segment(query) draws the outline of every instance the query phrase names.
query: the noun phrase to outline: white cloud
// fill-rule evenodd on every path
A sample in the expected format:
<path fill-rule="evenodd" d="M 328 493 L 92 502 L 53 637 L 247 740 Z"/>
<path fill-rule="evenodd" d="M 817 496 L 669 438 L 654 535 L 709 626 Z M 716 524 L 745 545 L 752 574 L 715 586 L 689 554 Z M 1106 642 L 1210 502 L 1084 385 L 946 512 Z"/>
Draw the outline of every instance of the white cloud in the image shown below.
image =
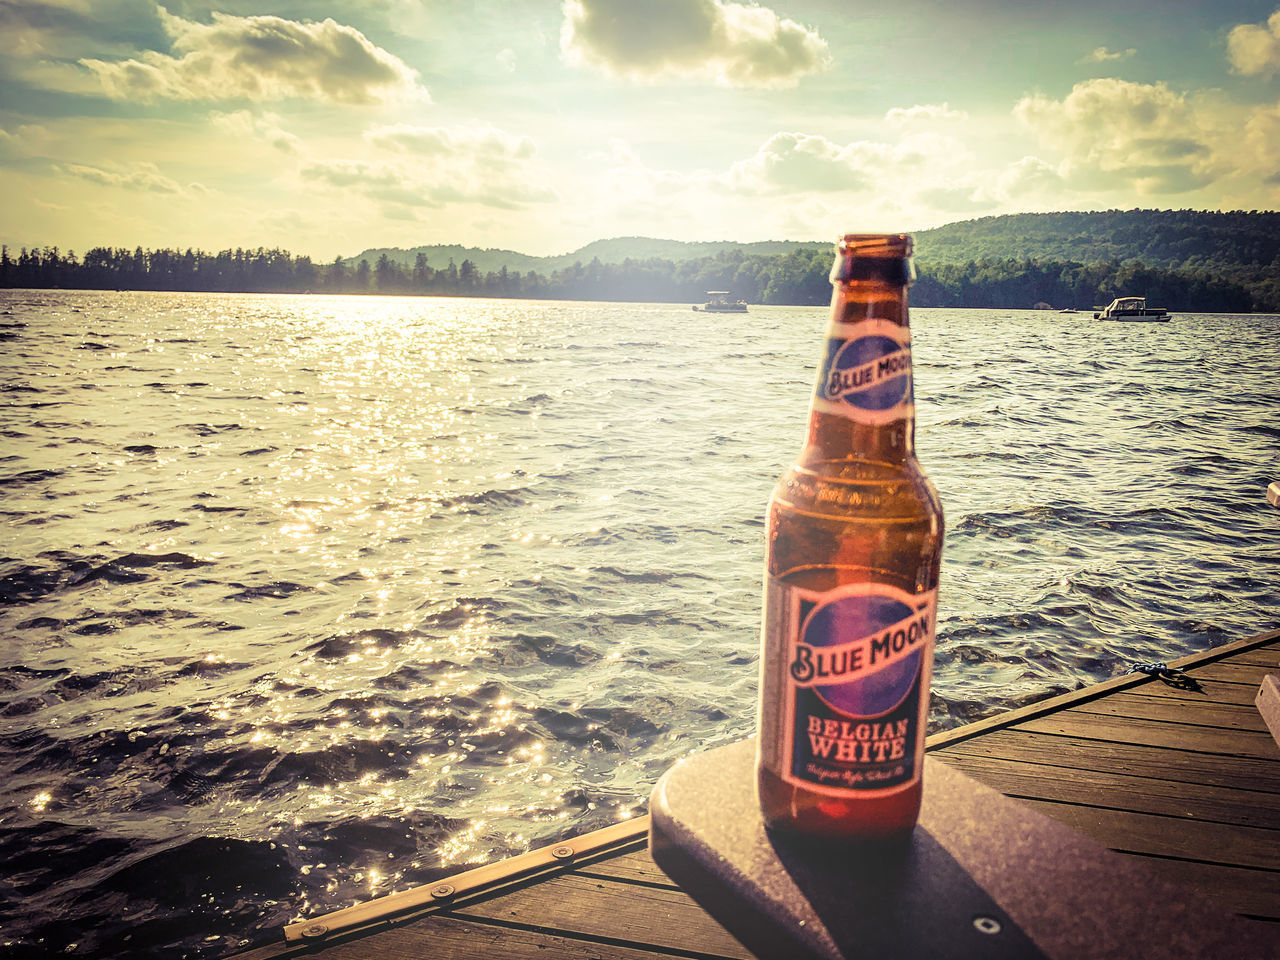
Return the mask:
<path fill-rule="evenodd" d="M 917 192 L 916 197 L 930 208 L 950 213 L 969 214 L 991 210 L 996 207 L 996 202 L 983 191 L 977 188 L 970 179 L 965 178 L 950 183 L 940 182 L 934 185 L 925 187 Z"/>
<path fill-rule="evenodd" d="M 866 155 L 874 148 L 870 144 L 858 143 L 842 146 L 820 135 L 780 132 L 770 137 L 752 157 L 734 164 L 725 179 L 729 185 L 742 192 L 759 192 L 857 189 L 867 185 L 876 159 Z"/>
<path fill-rule="evenodd" d="M 468 125 L 446 128 L 398 124 L 371 129 L 363 136 L 369 152 L 361 160 L 333 159 L 311 161 L 301 168 L 303 179 L 345 189 L 355 189 L 368 197 L 398 207 L 438 207 L 453 203 L 466 203 L 511 210 L 556 199 L 554 193 L 542 183 L 530 165 L 537 151 L 531 139 L 482 125 Z"/>
<path fill-rule="evenodd" d="M 1137 54 L 1136 48 L 1129 48 L 1119 51 L 1111 51 L 1107 46 L 1099 46 L 1077 62 L 1082 63 L 1105 63 L 1121 61 L 1130 59 Z"/>
<path fill-rule="evenodd" d="M 7 157 L 31 156 L 46 150 L 49 138 L 48 131 L 42 126 L 35 124 L 20 124 L 11 131 L 0 128 L 0 156 Z"/>
<path fill-rule="evenodd" d="M 1280 70 L 1280 9 L 1270 16 L 1265 24 L 1243 24 L 1235 26 L 1228 35 L 1228 57 L 1233 68 L 1240 73 L 1247 75 L 1272 75 Z"/>
<path fill-rule="evenodd" d="M 382 126 L 366 132 L 364 140 L 376 146 L 424 156 L 452 156 L 463 155 L 473 158 L 488 158 L 494 160 L 523 160 L 531 158 L 537 152 L 533 142 L 528 136 L 514 136 L 491 126 L 427 127 L 404 124 Z"/>
<path fill-rule="evenodd" d="M 1066 185 L 1059 171 L 1053 166 L 1037 157 L 1027 156 L 1006 166 L 996 177 L 994 196 L 1001 201 L 1018 201 L 1029 198 L 1035 200 L 1059 195 Z"/>
<path fill-rule="evenodd" d="M 1027 156 L 1001 167 L 981 168 L 969 159 L 954 163 L 947 163 L 934 152 L 920 154 L 921 171 L 913 178 L 914 188 L 902 190 L 903 199 L 917 209 L 948 217 L 986 211 L 1052 209 L 1064 196 L 1066 184 L 1056 168 L 1040 158 Z M 897 151 L 899 157 L 905 152 L 901 145 Z"/>
<path fill-rule="evenodd" d="M 57 165 L 56 169 L 88 182 L 102 186 L 166 194 L 181 194 L 186 192 L 177 182 L 162 174 L 153 162 L 138 162 L 126 165 L 112 164 L 105 168 L 86 164 L 68 163 Z M 197 192 L 204 192 L 204 188 L 192 184 Z"/>
<path fill-rule="evenodd" d="M 919 133 L 906 136 L 895 143 L 856 141 L 841 145 L 820 135 L 780 132 L 769 138 L 752 157 L 735 163 L 720 180 L 731 189 L 745 194 L 860 191 L 900 182 L 904 173 L 921 185 L 961 175 L 972 164 L 972 154 L 962 143 L 954 138 L 934 133 Z"/>
<path fill-rule="evenodd" d="M 793 87 L 802 76 L 824 69 L 830 60 L 827 43 L 814 31 L 763 6 L 715 0 L 564 0 L 561 50 L 567 60 L 625 78 L 646 81 L 677 77 L 704 79 L 729 87 Z"/>
<path fill-rule="evenodd" d="M 163 28 L 171 39 L 174 56 L 147 50 L 140 58 L 109 62 L 85 58 L 79 62 L 96 75 L 107 95 L 115 99 L 149 101 L 158 99 L 223 101 L 240 99 L 262 101 L 298 98 L 327 102 L 360 104 L 425 97 L 425 90 L 417 84 L 417 73 L 395 56 L 373 44 L 358 30 L 329 19 L 319 22 L 298 22 L 274 16 L 239 17 L 214 12 L 209 25 L 174 17 L 161 7 L 159 12 Z"/>
<path fill-rule="evenodd" d="M 1280 104 L 1270 107 L 1260 108 L 1253 112 L 1244 125 L 1241 145 L 1242 149 L 1238 155 L 1239 167 L 1245 172 L 1258 176 L 1265 184 L 1280 184 Z"/>
<path fill-rule="evenodd" d="M 1014 108 L 1014 115 L 1044 143 L 1060 151 L 1065 160 L 1060 171 L 1069 183 L 1087 190 L 1126 187 L 1145 195 L 1190 191 L 1207 185 L 1218 176 L 1211 145 L 1215 140 L 1204 119 L 1184 96 L 1174 92 L 1162 83 L 1151 85 L 1105 78 L 1079 82 L 1061 102 L 1042 95 L 1023 97 Z"/>
<path fill-rule="evenodd" d="M 967 113 L 961 110 L 953 110 L 947 103 L 917 105 L 907 108 L 892 108 L 886 113 L 885 120 L 890 125 L 899 128 L 919 124 L 931 124 L 948 121 L 964 121 L 968 119 Z"/>
<path fill-rule="evenodd" d="M 301 143 L 298 137 L 282 129 L 279 125 L 280 118 L 276 114 L 268 113 L 259 116 L 248 110 L 240 110 L 228 113 L 213 112 L 210 116 L 211 125 L 219 131 L 241 140 L 259 139 L 284 153 L 295 154 L 300 153 Z"/>

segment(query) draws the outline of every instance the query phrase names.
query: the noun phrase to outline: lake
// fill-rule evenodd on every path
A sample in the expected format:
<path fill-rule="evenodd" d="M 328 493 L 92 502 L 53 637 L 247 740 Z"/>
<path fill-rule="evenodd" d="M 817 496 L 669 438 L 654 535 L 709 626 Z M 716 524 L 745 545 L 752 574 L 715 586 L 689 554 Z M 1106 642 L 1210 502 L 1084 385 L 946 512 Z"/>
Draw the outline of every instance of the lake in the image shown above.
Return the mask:
<path fill-rule="evenodd" d="M 651 785 L 679 757 L 753 734 L 765 505 L 774 481 L 798 451 L 827 315 L 823 308 L 753 307 L 747 315 L 712 317 L 679 305 L 405 298 L 0 291 L 0 481 L 6 530 L 0 589 L 0 943 L 16 957 L 216 957 L 277 937 L 282 925 L 641 814 Z M 1278 625 L 1280 615 L 1280 516 L 1264 495 L 1280 474 L 1280 317 L 1180 315 L 1168 324 L 1095 323 L 1087 313 L 922 309 L 912 312 L 920 458 L 947 513 L 931 725 L 939 730 Z"/>

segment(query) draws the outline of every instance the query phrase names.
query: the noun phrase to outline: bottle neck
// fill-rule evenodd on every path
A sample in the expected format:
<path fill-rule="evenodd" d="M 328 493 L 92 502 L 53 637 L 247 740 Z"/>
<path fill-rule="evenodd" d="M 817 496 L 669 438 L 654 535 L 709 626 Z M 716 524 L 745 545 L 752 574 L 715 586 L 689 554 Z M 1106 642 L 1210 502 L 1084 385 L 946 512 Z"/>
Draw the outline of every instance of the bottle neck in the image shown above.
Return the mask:
<path fill-rule="evenodd" d="M 914 457 L 914 397 L 906 284 L 874 279 L 835 281 L 825 349 L 809 417 L 808 435 L 799 465 L 812 468 L 869 461 L 898 466 Z"/>

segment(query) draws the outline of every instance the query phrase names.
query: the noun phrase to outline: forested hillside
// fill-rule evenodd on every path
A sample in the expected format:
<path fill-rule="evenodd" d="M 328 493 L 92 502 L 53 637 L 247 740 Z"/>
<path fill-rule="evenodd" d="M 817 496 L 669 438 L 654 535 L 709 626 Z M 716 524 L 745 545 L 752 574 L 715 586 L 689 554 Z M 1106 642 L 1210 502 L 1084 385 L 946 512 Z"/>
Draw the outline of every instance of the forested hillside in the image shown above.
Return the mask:
<path fill-rule="evenodd" d="M 1010 257 L 1079 262 L 1136 261 L 1151 267 L 1194 269 L 1201 266 L 1272 265 L 1280 254 L 1280 212 L 1225 212 L 1138 210 L 1108 211 L 1008 215 L 954 223 L 915 234 L 919 259 L 932 263 L 953 263 Z"/>
<path fill-rule="evenodd" d="M 1030 259 L 1044 267 L 1054 263 L 1087 267 L 1086 274 L 1099 275 L 1099 267 L 1110 270 L 1112 282 L 1096 288 L 1152 297 L 1173 309 L 1196 310 L 1202 292 L 1231 290 L 1236 303 L 1246 294 L 1253 310 L 1280 311 L 1280 211 L 1212 212 L 1186 210 L 1111 210 L 1099 212 L 1020 214 L 955 223 L 916 234 L 918 263 L 958 281 L 950 285 L 953 295 L 963 288 L 954 265 L 969 279 L 969 286 L 990 287 L 990 262 Z M 1080 291 L 1078 270 L 1073 270 L 1067 285 Z M 1062 302 L 1060 294 L 1043 299 L 1056 304 Z M 967 265 L 985 262 L 986 268 L 969 269 Z M 1085 303 L 1077 292 L 1074 303 Z M 1099 295 L 1094 302 L 1105 302 L 1107 297 Z"/>
<path fill-rule="evenodd" d="M 326 265 L 276 249 L 197 251 L 94 248 L 80 257 L 51 248 L 0 254 L 0 286 L 267 292 L 317 292 L 581 299 L 697 303 L 707 290 L 725 290 L 753 304 L 822 304 L 830 299 L 831 243 L 694 244 L 636 238 L 598 242 L 561 258 L 534 258 L 506 251 L 451 247 L 414 248 L 416 252 L 385 250 L 354 262 L 340 256 Z M 915 306 L 1031 308 L 1036 305 L 1088 309 L 1122 295 L 1140 295 L 1175 312 L 1280 312 L 1280 212 L 1218 213 L 1137 210 L 1094 213 L 1030 214 L 968 221 L 916 234 L 918 278 L 910 296 Z"/>

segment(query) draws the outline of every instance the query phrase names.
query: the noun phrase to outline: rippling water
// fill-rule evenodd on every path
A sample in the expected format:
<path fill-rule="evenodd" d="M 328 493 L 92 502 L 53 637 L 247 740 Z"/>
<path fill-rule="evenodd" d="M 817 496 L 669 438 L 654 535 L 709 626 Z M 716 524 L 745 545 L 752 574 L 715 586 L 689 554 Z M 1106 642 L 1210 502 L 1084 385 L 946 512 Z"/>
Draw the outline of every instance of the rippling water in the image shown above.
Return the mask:
<path fill-rule="evenodd" d="M 0 943 L 11 956 L 217 956 L 278 936 L 281 925 L 638 814 L 655 779 L 680 755 L 752 734 L 764 507 L 773 482 L 799 447 L 825 310 L 758 307 L 745 317 L 711 318 L 672 305 L 0 291 L 0 489 L 6 530 L 0 585 Z M 1076 314 L 918 309 L 913 315 L 921 458 L 948 511 L 932 724 L 947 727 L 1125 671 L 1136 660 L 1170 658 L 1275 626 L 1280 615 L 1280 513 L 1265 504 L 1267 482 L 1280 478 L 1280 318 L 1195 315 L 1156 325 L 1102 324 Z"/>

